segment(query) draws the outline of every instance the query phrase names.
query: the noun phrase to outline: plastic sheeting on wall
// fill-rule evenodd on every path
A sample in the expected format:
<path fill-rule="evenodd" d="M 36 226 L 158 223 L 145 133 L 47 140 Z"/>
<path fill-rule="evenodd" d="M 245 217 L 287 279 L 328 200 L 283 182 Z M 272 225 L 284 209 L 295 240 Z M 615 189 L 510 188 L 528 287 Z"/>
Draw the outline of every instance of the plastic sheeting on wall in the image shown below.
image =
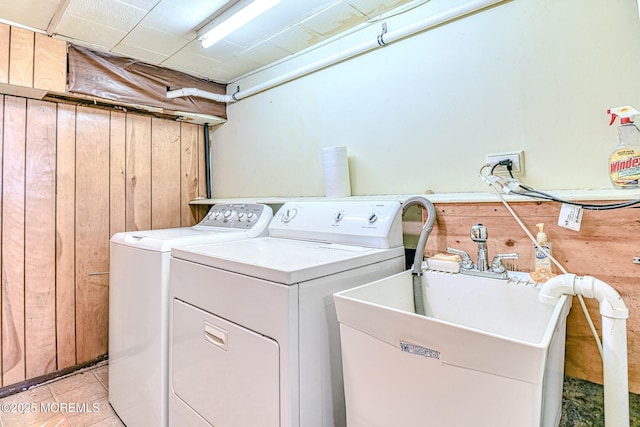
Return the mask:
<path fill-rule="evenodd" d="M 114 101 L 165 109 L 171 111 L 184 111 L 226 118 L 226 105 L 211 100 L 189 97 L 170 99 L 166 97 L 167 91 L 185 87 L 196 87 L 210 92 L 223 94 L 227 92 L 224 85 L 197 78 L 188 74 L 105 52 L 69 44 L 68 53 L 68 92 L 94 96 Z"/>

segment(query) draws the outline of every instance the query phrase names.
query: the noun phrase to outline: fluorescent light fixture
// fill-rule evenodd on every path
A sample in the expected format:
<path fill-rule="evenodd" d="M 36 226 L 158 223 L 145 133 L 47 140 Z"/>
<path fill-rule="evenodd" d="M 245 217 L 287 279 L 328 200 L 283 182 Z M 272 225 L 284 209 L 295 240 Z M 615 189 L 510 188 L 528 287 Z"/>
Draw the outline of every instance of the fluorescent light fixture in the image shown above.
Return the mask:
<path fill-rule="evenodd" d="M 203 48 L 207 48 L 238 29 L 265 12 L 278 4 L 282 0 L 254 0 L 240 9 L 235 13 L 224 19 L 212 21 L 209 25 L 205 26 L 202 33 L 197 36 L 200 41 Z"/>

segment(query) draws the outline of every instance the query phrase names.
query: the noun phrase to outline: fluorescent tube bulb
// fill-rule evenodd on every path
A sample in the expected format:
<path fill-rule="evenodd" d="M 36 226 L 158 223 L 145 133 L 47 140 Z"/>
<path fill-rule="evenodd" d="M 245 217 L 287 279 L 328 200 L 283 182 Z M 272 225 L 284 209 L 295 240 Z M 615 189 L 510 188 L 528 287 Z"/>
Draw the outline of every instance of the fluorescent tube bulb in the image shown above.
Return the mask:
<path fill-rule="evenodd" d="M 228 18 L 216 25 L 199 37 L 203 48 L 207 48 L 238 29 L 265 12 L 280 2 L 282 0 L 255 0 Z"/>

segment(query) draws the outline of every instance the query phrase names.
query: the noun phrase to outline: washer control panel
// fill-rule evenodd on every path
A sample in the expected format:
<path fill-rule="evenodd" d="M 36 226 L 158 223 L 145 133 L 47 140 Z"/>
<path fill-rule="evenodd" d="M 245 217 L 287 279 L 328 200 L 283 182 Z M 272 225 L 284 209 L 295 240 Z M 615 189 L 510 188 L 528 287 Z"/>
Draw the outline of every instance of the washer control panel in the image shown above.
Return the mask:
<path fill-rule="evenodd" d="M 202 221 L 195 226 L 196 229 L 206 229 L 212 227 L 234 229 L 234 230 L 241 229 L 245 230 L 252 229 L 257 224 L 261 224 L 265 221 L 270 222 L 272 215 L 272 211 L 270 207 L 262 204 L 217 204 L 212 207 Z"/>

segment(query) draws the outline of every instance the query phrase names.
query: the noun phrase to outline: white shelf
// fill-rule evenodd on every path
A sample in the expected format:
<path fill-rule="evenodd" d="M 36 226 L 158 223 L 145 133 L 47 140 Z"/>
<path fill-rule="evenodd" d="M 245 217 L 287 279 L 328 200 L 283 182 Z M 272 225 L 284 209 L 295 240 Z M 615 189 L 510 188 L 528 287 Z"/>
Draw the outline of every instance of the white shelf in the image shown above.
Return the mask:
<path fill-rule="evenodd" d="M 415 194 L 375 195 L 352 196 L 336 199 L 329 199 L 323 196 L 275 197 L 259 196 L 253 197 L 196 199 L 191 201 L 190 205 L 205 205 L 241 203 L 283 204 L 290 201 L 302 200 L 307 201 L 338 200 L 397 200 L 402 202 L 410 197 L 419 195 L 424 196 L 434 203 L 476 203 L 499 202 L 499 198 L 492 192 L 469 192 L 467 193 L 449 193 Z M 591 189 L 583 190 L 551 190 L 546 192 L 563 200 L 572 201 L 620 201 L 640 199 L 640 190 Z M 510 194 L 502 196 L 509 202 L 521 202 L 540 201 L 542 200 Z"/>
<path fill-rule="evenodd" d="M 264 197 L 260 196 L 252 197 L 228 198 L 198 199 L 190 201 L 190 204 L 202 204 L 207 205 L 225 203 L 251 203 L 274 204 L 283 204 L 290 201 L 326 201 L 331 200 L 335 201 L 366 200 L 397 200 L 401 202 L 414 195 L 371 195 L 369 196 L 352 196 L 332 199 L 321 196 L 307 196 L 275 197 Z"/>

